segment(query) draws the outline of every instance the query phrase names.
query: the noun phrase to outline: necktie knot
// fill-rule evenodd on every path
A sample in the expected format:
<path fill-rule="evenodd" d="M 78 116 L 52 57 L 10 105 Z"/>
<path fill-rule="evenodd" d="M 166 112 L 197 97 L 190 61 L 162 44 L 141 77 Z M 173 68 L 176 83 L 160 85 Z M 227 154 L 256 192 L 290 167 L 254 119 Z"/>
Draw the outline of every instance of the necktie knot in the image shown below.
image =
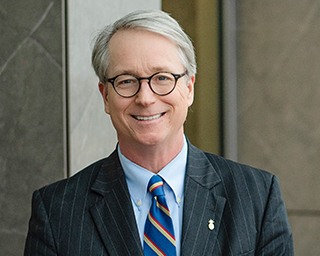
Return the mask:
<path fill-rule="evenodd" d="M 158 196 L 164 196 L 163 185 L 163 181 L 161 177 L 157 175 L 154 175 L 150 180 L 148 185 L 148 189 L 150 193 L 151 193 L 153 197 Z"/>

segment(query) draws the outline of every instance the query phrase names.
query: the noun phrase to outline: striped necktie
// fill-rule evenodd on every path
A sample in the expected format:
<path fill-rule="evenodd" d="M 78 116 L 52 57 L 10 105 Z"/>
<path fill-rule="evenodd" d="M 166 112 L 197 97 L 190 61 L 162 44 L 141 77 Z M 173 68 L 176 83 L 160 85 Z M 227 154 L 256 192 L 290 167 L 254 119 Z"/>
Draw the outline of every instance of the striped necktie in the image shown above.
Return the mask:
<path fill-rule="evenodd" d="M 148 215 L 146 221 L 145 225 L 144 238 L 144 254 L 147 256 L 176 256 L 176 248 L 175 243 L 174 230 L 170 213 L 167 204 L 163 189 L 163 181 L 161 177 L 155 174 L 149 181 L 148 189 L 152 195 L 152 204 Z"/>

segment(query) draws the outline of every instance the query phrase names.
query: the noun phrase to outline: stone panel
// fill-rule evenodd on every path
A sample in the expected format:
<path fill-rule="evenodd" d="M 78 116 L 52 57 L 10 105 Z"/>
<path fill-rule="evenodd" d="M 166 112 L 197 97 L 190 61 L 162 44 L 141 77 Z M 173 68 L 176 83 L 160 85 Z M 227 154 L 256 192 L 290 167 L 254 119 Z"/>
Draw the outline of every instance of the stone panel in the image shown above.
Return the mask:
<path fill-rule="evenodd" d="M 320 162 L 319 154 L 320 150 L 320 89 L 319 85 L 320 77 L 320 54 L 319 50 L 320 30 L 320 1 L 306 0 L 293 3 L 292 1 L 255 1 L 237 1 L 237 29 L 238 105 L 238 143 L 239 161 L 270 171 L 279 177 L 293 232 L 296 255 L 318 255 L 320 251 L 319 242 L 320 232 L 318 227 L 320 207 L 320 188 L 319 184 L 320 176 L 319 168 Z"/>
<path fill-rule="evenodd" d="M 61 178 L 65 177 L 64 148 L 63 92 L 62 59 L 62 52 L 61 1 L 34 1 L 30 0 L 22 1 L 14 0 L 12 1 L 2 1 L 0 5 L 1 40 L 0 57 L 0 206 L 0 241 L 1 255 L 22 255 L 29 217 L 30 217 L 32 192 L 36 189 Z"/>
<path fill-rule="evenodd" d="M 289 219 L 293 233 L 293 237 L 295 250 L 295 256 L 316 255 L 320 255 L 319 231 L 320 229 L 320 217 L 314 216 L 291 216 Z"/>
<path fill-rule="evenodd" d="M 267 170 L 278 175 L 281 181 L 285 200 L 289 209 L 320 209 L 320 198 L 311 195 L 320 194 L 318 183 L 320 176 L 318 169 L 320 162 L 319 154 L 320 148 L 320 117 L 319 113 L 320 105 L 320 89 L 319 85 L 320 75 L 320 53 L 318 49 L 318 43 L 320 39 L 320 29 L 317 25 L 320 21 L 320 2 L 303 0 L 294 5 L 289 1 L 245 1 L 238 4 L 238 35 L 239 115 L 239 160 Z"/>

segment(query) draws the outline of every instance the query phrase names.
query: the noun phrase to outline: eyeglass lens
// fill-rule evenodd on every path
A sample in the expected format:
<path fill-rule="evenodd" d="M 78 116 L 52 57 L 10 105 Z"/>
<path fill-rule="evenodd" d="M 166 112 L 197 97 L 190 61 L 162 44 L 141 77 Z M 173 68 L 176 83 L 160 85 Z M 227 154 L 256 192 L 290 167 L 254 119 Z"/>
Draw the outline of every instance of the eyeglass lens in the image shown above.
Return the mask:
<path fill-rule="evenodd" d="M 164 73 L 158 73 L 149 78 L 149 85 L 151 88 L 156 94 L 163 95 L 167 94 L 171 92 L 175 85 L 176 81 L 175 77 L 170 73 Z M 143 80 L 144 78 L 140 79 L 131 75 L 128 75 L 124 74 L 126 75 L 121 75 L 116 78 L 114 82 L 114 87 L 118 94 L 119 94 L 126 97 L 134 96 L 132 95 L 136 94 L 139 89 L 140 85 L 140 81 L 138 80 Z"/>

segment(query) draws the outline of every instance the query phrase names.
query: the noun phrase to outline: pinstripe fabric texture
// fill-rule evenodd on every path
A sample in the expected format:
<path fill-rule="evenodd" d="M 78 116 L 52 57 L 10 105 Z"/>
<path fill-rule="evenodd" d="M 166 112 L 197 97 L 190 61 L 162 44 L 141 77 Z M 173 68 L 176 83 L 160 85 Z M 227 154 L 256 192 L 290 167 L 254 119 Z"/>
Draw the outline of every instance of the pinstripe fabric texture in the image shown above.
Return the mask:
<path fill-rule="evenodd" d="M 287 255 L 293 255 L 292 236 L 277 177 L 266 172 L 233 162 L 217 156 L 203 152 L 188 143 L 189 149 L 185 185 L 184 206 L 181 249 L 181 256 L 220 255 L 259 255 L 264 256 Z M 124 174 L 116 151 L 107 158 L 99 161 L 88 167 L 72 177 L 52 184 L 34 192 L 32 206 L 32 214 L 30 220 L 24 255 L 51 255 L 68 255 L 72 256 L 89 255 L 122 255 L 143 256 L 143 250 L 139 237 L 131 201 Z M 213 229 L 208 226 L 209 220 L 214 222 Z"/>

